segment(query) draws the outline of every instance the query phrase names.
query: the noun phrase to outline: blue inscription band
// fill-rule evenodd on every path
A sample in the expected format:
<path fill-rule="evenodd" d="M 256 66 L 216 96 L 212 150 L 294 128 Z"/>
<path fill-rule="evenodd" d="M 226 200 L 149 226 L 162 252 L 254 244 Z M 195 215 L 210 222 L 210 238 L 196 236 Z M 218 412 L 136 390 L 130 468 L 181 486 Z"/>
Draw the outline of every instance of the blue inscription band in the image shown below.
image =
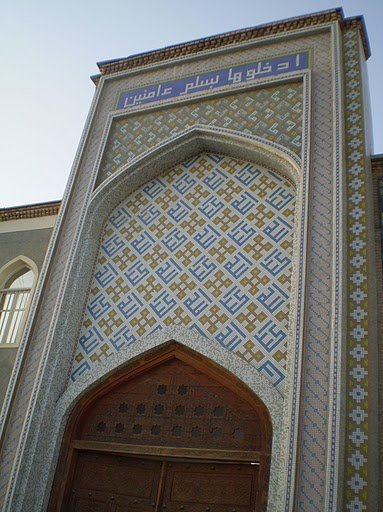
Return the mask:
<path fill-rule="evenodd" d="M 118 102 L 117 109 L 122 109 L 166 99 L 217 88 L 228 85 L 250 82 L 260 78 L 287 73 L 308 68 L 309 62 L 309 51 L 301 52 L 287 55 L 230 68 L 202 74 L 172 81 L 162 83 L 128 91 L 121 94 Z"/>

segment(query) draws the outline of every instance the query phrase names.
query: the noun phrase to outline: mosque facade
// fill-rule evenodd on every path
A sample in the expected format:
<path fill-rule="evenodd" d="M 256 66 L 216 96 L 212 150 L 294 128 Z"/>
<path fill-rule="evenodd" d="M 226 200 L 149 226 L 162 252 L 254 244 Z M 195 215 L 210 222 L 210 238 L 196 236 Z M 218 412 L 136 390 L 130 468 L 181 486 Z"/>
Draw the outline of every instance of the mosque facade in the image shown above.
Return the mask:
<path fill-rule="evenodd" d="M 0 369 L 1 416 L 0 499 L 4 511 L 372 511 L 381 509 L 382 449 L 382 291 L 383 155 L 372 155 L 372 136 L 366 64 L 370 49 L 363 17 L 345 18 L 340 8 L 193 41 L 133 56 L 98 63 L 100 74 L 92 78 L 97 88 L 62 201 L 0 209 Z"/>

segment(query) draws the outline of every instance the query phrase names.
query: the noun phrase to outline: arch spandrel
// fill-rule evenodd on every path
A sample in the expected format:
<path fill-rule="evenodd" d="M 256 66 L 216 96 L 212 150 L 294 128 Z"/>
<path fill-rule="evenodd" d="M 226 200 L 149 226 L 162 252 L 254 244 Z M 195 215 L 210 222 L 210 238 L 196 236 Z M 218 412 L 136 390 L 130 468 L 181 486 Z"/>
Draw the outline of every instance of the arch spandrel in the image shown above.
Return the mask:
<path fill-rule="evenodd" d="M 303 89 L 299 83 L 274 86 L 204 100 L 200 98 L 195 102 L 171 106 L 167 105 L 161 108 L 133 114 L 122 113 L 112 118 L 98 172 L 97 181 L 98 185 L 118 171 L 121 166 L 167 139 L 172 134 L 181 134 L 187 128 L 203 127 L 208 128 L 213 127 L 218 131 L 229 125 L 231 132 L 237 131 L 243 133 L 259 136 L 270 142 L 284 145 L 294 154 L 300 156 L 302 147 Z M 265 110 L 269 113 L 274 112 L 278 120 L 276 124 L 274 116 L 263 116 Z M 263 122 L 256 122 L 261 118 Z M 148 126 L 150 129 L 148 137 Z"/>

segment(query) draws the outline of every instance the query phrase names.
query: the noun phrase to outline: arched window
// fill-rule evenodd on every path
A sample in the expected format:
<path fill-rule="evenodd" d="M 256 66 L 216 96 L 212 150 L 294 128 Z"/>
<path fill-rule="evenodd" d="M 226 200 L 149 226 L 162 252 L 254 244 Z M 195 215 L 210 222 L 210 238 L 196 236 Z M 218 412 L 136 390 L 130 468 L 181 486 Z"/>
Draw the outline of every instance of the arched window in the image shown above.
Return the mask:
<path fill-rule="evenodd" d="M 28 302 L 35 277 L 34 272 L 27 267 L 22 267 L 5 282 L 4 286 L 0 291 L 0 345 L 16 345 L 19 341 L 25 312 L 28 306 Z"/>

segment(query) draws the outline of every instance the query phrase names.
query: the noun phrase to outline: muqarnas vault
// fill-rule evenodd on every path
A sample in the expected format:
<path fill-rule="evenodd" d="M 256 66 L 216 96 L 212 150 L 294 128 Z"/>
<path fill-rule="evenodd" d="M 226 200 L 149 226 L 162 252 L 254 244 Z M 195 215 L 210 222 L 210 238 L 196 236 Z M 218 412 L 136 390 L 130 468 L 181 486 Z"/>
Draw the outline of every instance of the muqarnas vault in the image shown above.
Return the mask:
<path fill-rule="evenodd" d="M 366 64 L 370 51 L 363 17 L 345 18 L 340 8 L 258 27 L 236 31 L 125 58 L 99 63 L 95 94 L 63 201 L 1 210 L 0 327 L 1 394 L 4 400 L 1 421 L 0 499 L 4 510 L 206 511 L 293 510 L 306 511 L 379 510 L 382 444 L 378 418 L 382 411 L 379 335 L 382 331 L 382 267 L 383 157 L 372 155 Z"/>

